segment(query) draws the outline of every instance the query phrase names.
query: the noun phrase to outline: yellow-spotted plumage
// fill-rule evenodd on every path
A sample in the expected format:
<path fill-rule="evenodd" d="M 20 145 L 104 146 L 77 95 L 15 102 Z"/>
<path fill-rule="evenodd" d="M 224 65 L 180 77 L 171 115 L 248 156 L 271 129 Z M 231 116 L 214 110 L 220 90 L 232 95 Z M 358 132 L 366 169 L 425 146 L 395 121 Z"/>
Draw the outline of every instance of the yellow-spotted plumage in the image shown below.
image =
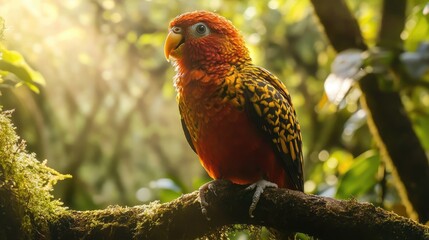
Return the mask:
<path fill-rule="evenodd" d="M 256 124 L 258 128 L 264 132 L 272 142 L 272 144 L 285 169 L 290 169 L 290 179 L 296 189 L 303 190 L 302 165 L 303 158 L 302 151 L 302 142 L 300 130 L 300 126 L 296 118 L 296 113 L 292 105 L 290 96 L 286 88 L 279 79 L 265 69 L 250 64 L 238 69 L 234 67 L 227 77 L 226 77 L 220 92 L 220 96 L 229 101 L 239 109 L 245 109 Z"/>
<path fill-rule="evenodd" d="M 253 211 L 261 193 L 265 187 L 283 187 L 303 191 L 302 152 L 302 142 L 299 124 L 287 89 L 279 79 L 265 69 L 253 65 L 243 39 L 239 32 L 228 20 L 214 13 L 203 11 L 197 11 L 180 15 L 170 23 L 170 31 L 165 44 L 165 54 L 168 59 L 172 58 L 176 67 L 175 85 L 178 95 L 179 107 L 182 119 L 182 125 L 187 139 L 192 148 L 198 155 L 201 163 L 213 179 L 226 179 L 239 184 L 249 184 L 256 189 L 253 202 L 248 213 Z M 204 209 L 204 201 L 202 196 L 201 201 Z"/>

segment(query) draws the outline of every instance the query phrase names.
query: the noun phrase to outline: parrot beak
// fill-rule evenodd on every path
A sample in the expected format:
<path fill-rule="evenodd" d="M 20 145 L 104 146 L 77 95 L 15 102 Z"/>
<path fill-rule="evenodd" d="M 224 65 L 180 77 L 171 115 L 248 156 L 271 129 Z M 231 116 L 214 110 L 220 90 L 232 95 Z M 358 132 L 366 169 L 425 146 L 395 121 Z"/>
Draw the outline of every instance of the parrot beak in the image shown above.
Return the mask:
<path fill-rule="evenodd" d="M 164 53 L 167 60 L 168 62 L 171 56 L 175 58 L 180 57 L 181 53 L 181 46 L 182 46 L 184 42 L 184 38 L 182 34 L 176 33 L 172 31 L 170 31 L 166 39 L 164 47 Z"/>

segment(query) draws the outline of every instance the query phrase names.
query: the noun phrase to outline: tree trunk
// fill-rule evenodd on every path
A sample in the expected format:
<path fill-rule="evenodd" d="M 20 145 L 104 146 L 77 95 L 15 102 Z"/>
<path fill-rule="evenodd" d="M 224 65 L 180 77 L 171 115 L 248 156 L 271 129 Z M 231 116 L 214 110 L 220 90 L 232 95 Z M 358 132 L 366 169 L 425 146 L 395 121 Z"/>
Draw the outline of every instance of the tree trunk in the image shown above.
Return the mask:
<path fill-rule="evenodd" d="M 398 92 L 383 90 L 379 85 L 378 76 L 370 74 L 360 80 L 359 85 L 362 91 L 361 103 L 368 116 L 368 123 L 377 143 L 381 150 L 386 161 L 392 168 L 400 194 L 410 216 L 425 224 L 429 219 L 429 161 L 407 115 Z M 348 49 L 356 49 L 367 50 L 357 22 L 350 12 L 343 0 L 312 0 L 314 8 L 333 46 L 338 52 Z M 383 6 L 382 23 L 379 32 L 377 46 L 394 53 L 396 59 L 389 70 L 396 71 L 398 54 L 402 49 L 402 42 L 400 35 L 404 26 L 406 4 L 406 0 L 385 0 Z"/>

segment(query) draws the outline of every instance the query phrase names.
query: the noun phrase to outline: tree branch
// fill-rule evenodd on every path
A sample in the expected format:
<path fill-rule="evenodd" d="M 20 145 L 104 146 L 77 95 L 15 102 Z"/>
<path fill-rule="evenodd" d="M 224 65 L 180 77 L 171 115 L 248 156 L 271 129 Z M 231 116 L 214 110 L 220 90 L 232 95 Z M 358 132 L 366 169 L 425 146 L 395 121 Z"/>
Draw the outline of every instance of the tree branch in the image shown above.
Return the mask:
<path fill-rule="evenodd" d="M 216 182 L 216 194 L 208 191 L 206 195 L 210 205 L 209 210 L 210 222 L 202 215 L 197 192 L 187 194 L 171 202 L 162 204 L 156 203 L 128 208 L 120 207 L 111 207 L 104 210 L 90 211 L 71 211 L 50 226 L 50 234 L 52 239 L 193 239 L 216 230 L 221 226 L 233 224 L 248 224 L 259 225 L 297 232 L 303 232 L 318 237 L 328 239 L 429 239 L 429 228 L 410 220 L 367 203 L 359 203 L 353 200 L 343 201 L 330 198 L 304 194 L 300 192 L 284 189 L 267 189 L 263 194 L 255 212 L 255 218 L 248 217 L 248 209 L 251 200 L 252 192 L 244 191 L 244 186 L 234 185 L 226 181 Z"/>
<path fill-rule="evenodd" d="M 365 50 L 367 47 L 362 36 L 357 20 L 353 17 L 346 4 L 343 0 L 311 0 L 312 3 L 317 16 L 318 16 L 320 21 L 323 26 L 327 36 L 329 40 L 335 49 L 335 50 L 339 52 L 352 48 Z"/>
<path fill-rule="evenodd" d="M 131 207 L 111 207 L 103 210 L 83 211 L 66 210 L 58 200 L 54 200 L 50 192 L 55 182 L 69 177 L 59 173 L 36 160 L 33 155 L 25 152 L 25 144 L 18 141 L 8 115 L 0 113 L 0 193 L 0 239 L 150 239 L 191 239 L 212 233 L 222 234 L 223 226 L 234 224 L 247 224 L 265 226 L 285 232 L 302 232 L 326 239 L 429 239 L 429 228 L 410 220 L 367 203 L 359 203 L 353 200 L 345 201 L 305 194 L 301 192 L 284 189 L 267 189 L 263 194 L 254 213 L 256 217 L 251 219 L 247 214 L 254 191 L 244 191 L 245 186 L 232 184 L 226 181 L 218 181 L 215 186 L 216 192 L 206 192 L 206 198 L 211 206 L 207 209 L 212 220 L 209 221 L 202 215 L 197 192 L 187 194 L 171 202 L 162 204 L 156 202 L 141 206 Z"/>
<path fill-rule="evenodd" d="M 384 154 L 385 159 L 392 167 L 397 180 L 397 185 L 404 203 L 410 216 L 414 219 L 418 218 L 421 223 L 429 220 L 429 187 L 429 164 L 424 150 L 417 136 L 407 115 L 398 92 L 382 90 L 378 84 L 377 75 L 369 74 L 359 82 L 363 95 L 361 99 L 368 116 L 368 123 L 378 145 Z M 349 10 L 343 0 L 312 0 L 313 5 L 331 43 L 337 51 L 342 51 L 348 48 L 357 48 L 363 50 L 367 49 L 361 34 L 358 23 Z M 382 22 L 379 34 L 378 46 L 389 49 L 395 53 L 402 48 L 402 43 L 399 35 L 403 28 L 405 19 L 405 0 L 396 0 L 394 1 L 384 1 Z"/>
<path fill-rule="evenodd" d="M 415 133 L 402 103 L 399 93 L 383 91 L 377 83 L 376 79 L 362 79 L 360 85 L 365 94 L 364 101 L 369 108 L 372 109 L 371 113 L 374 126 L 385 146 L 385 150 L 389 157 L 389 163 L 394 166 L 394 173 L 397 177 L 401 197 L 406 204 L 407 210 L 410 216 L 424 223 L 429 221 L 429 184 L 429 161 L 419 139 Z M 390 50 L 397 54 L 401 52 L 403 43 L 400 36 L 405 24 L 405 18 L 406 0 L 385 0 L 383 3 L 383 9 L 382 22 L 379 33 L 377 46 Z M 395 60 L 392 66 L 393 71 L 400 68 L 398 59 Z"/>

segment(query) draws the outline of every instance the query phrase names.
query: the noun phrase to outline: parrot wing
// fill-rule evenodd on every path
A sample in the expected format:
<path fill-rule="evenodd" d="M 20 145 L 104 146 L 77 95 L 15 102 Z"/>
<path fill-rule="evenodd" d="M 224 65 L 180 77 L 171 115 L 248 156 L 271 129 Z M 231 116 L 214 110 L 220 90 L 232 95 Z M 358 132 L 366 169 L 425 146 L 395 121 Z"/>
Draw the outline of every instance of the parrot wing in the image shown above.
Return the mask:
<path fill-rule="evenodd" d="M 287 174 L 289 182 L 298 190 L 303 191 L 303 176 L 302 163 L 303 159 L 302 150 L 302 142 L 299 123 L 296 118 L 296 114 L 291 102 L 291 98 L 284 84 L 275 76 L 266 70 L 256 66 L 248 66 L 241 70 L 241 74 L 243 85 L 243 90 L 245 97 L 245 108 L 259 129 L 261 129 L 271 141 L 273 148 L 276 154 Z"/>
<path fill-rule="evenodd" d="M 192 138 L 189 131 L 188 127 L 186 125 L 185 121 L 183 117 L 181 117 L 181 123 L 184 134 L 188 143 L 194 152 L 197 153 L 196 150 L 196 149 L 192 141 Z M 181 114 L 181 116 L 183 116 L 182 113 L 179 106 L 179 110 Z"/>

